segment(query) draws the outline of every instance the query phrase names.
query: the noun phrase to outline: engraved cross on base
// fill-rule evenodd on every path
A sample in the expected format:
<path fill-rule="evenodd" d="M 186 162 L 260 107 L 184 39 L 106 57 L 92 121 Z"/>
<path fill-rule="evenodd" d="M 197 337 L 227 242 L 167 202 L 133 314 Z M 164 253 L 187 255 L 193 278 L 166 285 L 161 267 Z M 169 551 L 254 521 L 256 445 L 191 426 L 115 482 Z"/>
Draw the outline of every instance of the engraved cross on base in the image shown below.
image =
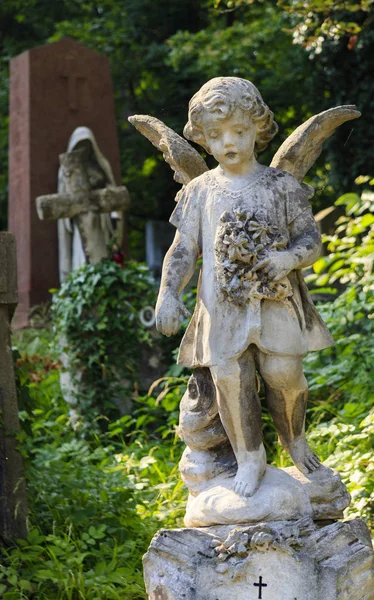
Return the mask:
<path fill-rule="evenodd" d="M 259 593 L 258 598 L 260 600 L 262 600 L 262 587 L 267 587 L 267 584 L 262 582 L 262 576 L 259 576 L 259 582 L 253 584 L 254 586 L 259 588 L 258 593 Z"/>
<path fill-rule="evenodd" d="M 87 174 L 84 167 L 84 153 L 81 149 L 60 155 L 60 162 L 67 170 L 70 181 L 68 188 L 68 193 L 43 195 L 36 198 L 36 205 L 39 218 L 43 220 L 74 219 L 79 229 L 83 248 L 87 262 L 91 264 L 96 264 L 109 256 L 108 241 L 102 218 L 103 214 L 109 214 L 114 211 L 126 211 L 130 204 L 130 198 L 126 187 L 109 185 L 103 189 L 91 190 Z"/>

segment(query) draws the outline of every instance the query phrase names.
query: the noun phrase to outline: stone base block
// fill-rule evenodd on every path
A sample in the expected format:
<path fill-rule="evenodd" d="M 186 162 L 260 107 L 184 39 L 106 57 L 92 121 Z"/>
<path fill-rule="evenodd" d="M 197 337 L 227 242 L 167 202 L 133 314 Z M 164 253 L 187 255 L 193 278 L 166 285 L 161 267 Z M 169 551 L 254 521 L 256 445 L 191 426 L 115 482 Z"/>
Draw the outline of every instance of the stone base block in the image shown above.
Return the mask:
<path fill-rule="evenodd" d="M 146 586 L 149 600 L 374 600 L 373 550 L 366 525 L 362 521 L 336 522 L 320 528 L 307 517 L 296 521 L 271 522 L 253 525 L 219 526 L 173 530 L 160 530 L 154 538 L 143 560 Z"/>

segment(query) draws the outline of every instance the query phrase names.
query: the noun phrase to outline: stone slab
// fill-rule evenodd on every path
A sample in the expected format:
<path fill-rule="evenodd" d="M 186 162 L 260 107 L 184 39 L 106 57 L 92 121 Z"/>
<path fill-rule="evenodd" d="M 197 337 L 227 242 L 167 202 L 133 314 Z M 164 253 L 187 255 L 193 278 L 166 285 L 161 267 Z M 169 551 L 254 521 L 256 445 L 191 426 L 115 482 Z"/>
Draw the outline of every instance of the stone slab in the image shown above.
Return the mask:
<path fill-rule="evenodd" d="M 357 532 L 366 528 L 362 521 L 360 527 L 351 526 L 351 522 L 343 523 L 337 522 L 321 528 L 308 519 L 294 521 L 225 527 L 210 527 L 159 531 L 154 538 L 143 560 L 146 586 L 149 600 L 374 600 L 373 550 L 365 534 L 358 536 Z"/>
<path fill-rule="evenodd" d="M 111 164 L 117 184 L 121 183 L 119 153 L 115 117 L 113 94 L 109 60 L 68 37 L 60 41 L 29 50 L 11 60 L 10 91 L 9 182 L 9 231 L 15 234 L 18 248 L 19 304 L 15 319 L 15 326 L 27 325 L 30 307 L 48 301 L 50 297 L 48 290 L 59 286 L 57 224 L 40 221 L 36 212 L 35 197 L 56 192 L 59 161 L 59 154 L 65 152 L 71 134 L 77 126 L 87 126 L 94 131 L 98 144 Z"/>

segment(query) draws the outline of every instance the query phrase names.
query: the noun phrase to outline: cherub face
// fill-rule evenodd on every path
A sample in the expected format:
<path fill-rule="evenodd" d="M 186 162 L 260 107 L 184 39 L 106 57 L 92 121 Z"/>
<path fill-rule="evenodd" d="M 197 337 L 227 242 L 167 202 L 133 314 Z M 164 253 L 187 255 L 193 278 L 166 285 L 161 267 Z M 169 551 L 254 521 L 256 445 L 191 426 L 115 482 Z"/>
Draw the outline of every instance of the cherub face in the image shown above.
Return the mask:
<path fill-rule="evenodd" d="M 224 118 L 214 113 L 207 113 L 203 116 L 202 123 L 207 149 L 215 158 L 219 162 L 220 166 L 230 171 L 236 171 L 246 164 L 253 158 L 256 135 L 256 128 L 248 114 L 237 108 L 228 117 Z"/>

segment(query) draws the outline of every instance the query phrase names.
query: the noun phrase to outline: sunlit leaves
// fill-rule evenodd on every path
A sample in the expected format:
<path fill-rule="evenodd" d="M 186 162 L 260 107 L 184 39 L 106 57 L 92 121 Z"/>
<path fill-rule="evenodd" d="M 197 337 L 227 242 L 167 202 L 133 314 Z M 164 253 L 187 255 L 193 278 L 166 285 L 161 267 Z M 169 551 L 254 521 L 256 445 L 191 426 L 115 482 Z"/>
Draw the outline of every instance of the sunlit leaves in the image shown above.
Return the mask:
<path fill-rule="evenodd" d="M 355 193 L 347 193 L 338 198 L 335 203 L 338 206 L 345 206 L 346 214 L 337 219 L 335 234 L 323 237 L 328 253 L 317 260 L 313 266 L 314 275 L 309 275 L 305 278 L 309 283 L 321 287 L 328 285 L 354 283 L 359 281 L 363 284 L 369 280 L 373 273 L 374 255 L 374 193 L 368 188 L 360 196 Z M 318 288 L 313 291 L 318 293 Z"/>

